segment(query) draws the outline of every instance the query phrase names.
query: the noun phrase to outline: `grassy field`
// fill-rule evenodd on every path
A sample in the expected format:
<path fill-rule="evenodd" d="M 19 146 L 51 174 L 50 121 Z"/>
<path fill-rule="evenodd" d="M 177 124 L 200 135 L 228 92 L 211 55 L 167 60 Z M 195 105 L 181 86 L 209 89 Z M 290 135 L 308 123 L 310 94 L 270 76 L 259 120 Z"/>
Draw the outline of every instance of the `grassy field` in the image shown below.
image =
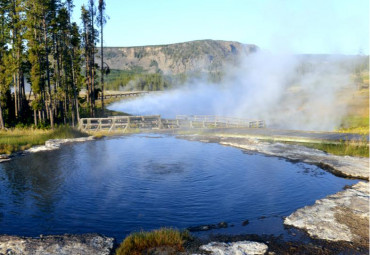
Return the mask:
<path fill-rule="evenodd" d="M 344 118 L 342 122 L 342 127 L 337 130 L 338 132 L 345 133 L 353 133 L 365 135 L 369 135 L 369 115 L 349 115 Z"/>
<path fill-rule="evenodd" d="M 356 141 L 342 141 L 338 144 L 322 143 L 297 143 L 300 145 L 324 151 L 331 154 L 341 156 L 350 156 L 365 157 L 369 157 L 369 147 L 368 143 L 365 138 L 364 140 Z"/>
<path fill-rule="evenodd" d="M 27 149 L 35 145 L 40 145 L 45 144 L 46 141 L 50 139 L 60 139 L 82 137 L 89 135 L 78 130 L 67 126 L 62 126 L 64 127 L 59 127 L 53 130 L 31 129 L 13 129 L 4 131 L 0 131 L 0 154 L 10 154 L 17 151 Z"/>
<path fill-rule="evenodd" d="M 183 244 L 190 236 L 188 232 L 181 232 L 177 230 L 169 228 L 163 228 L 149 232 L 140 232 L 134 233 L 125 238 L 116 251 L 116 255 L 130 255 L 153 254 L 163 254 L 161 253 L 155 253 L 162 250 L 167 252 L 166 254 L 176 254 L 179 252 L 183 252 L 184 250 Z"/>
<path fill-rule="evenodd" d="M 357 76 L 359 77 L 353 77 L 357 84 L 357 91 L 342 91 L 342 98 L 347 98 L 343 102 L 347 107 L 347 114 L 342 120 L 340 127 L 336 131 L 344 133 L 354 133 L 366 135 L 369 135 L 369 71 L 365 71 Z"/>

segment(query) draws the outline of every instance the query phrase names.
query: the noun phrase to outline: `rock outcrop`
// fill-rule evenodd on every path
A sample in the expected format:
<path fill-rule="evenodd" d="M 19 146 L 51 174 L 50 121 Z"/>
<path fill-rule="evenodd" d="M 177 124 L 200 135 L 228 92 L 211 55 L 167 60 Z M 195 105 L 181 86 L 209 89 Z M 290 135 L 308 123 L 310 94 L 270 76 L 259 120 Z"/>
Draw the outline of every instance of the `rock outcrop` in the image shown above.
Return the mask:
<path fill-rule="evenodd" d="M 210 254 L 219 255 L 261 255 L 265 254 L 268 249 L 267 245 L 263 243 L 248 241 L 241 241 L 237 242 L 230 243 L 216 242 L 212 242 L 206 245 L 202 245 L 199 250 L 210 252 Z"/>
<path fill-rule="evenodd" d="M 59 235 L 45 236 L 38 238 L 33 238 L 13 236 L 4 235 L 0 236 L 0 254 L 9 255 L 69 255 L 73 254 L 86 255 L 111 255 L 115 239 L 96 234 L 69 235 Z"/>
<path fill-rule="evenodd" d="M 290 160 L 299 161 L 306 163 L 318 165 L 332 173 L 339 176 L 369 180 L 369 162 L 367 158 L 363 158 L 346 156 L 338 156 L 326 153 L 322 151 L 305 147 L 304 146 L 288 144 L 263 142 L 256 139 L 234 138 L 221 138 L 220 144 L 236 147 L 250 151 L 254 151 L 268 155 L 286 158 Z"/>
<path fill-rule="evenodd" d="M 314 205 L 305 207 L 298 210 L 289 216 L 284 220 L 284 224 L 306 230 L 311 237 L 332 241 L 344 241 L 358 243 L 356 244 L 368 245 L 369 237 L 369 182 L 359 182 L 359 183 L 343 191 L 325 198 L 317 201 Z"/>
<path fill-rule="evenodd" d="M 108 47 L 104 48 L 104 61 L 108 64 L 111 69 L 134 71 L 142 70 L 151 73 L 177 74 L 196 71 L 197 72 L 212 72 L 221 71 L 226 64 L 234 64 L 238 62 L 240 58 L 254 52 L 258 49 L 256 45 L 246 44 L 242 44 L 238 42 L 214 40 L 201 40 L 165 45 L 128 47 Z M 99 59 L 100 53 L 95 55 Z"/>

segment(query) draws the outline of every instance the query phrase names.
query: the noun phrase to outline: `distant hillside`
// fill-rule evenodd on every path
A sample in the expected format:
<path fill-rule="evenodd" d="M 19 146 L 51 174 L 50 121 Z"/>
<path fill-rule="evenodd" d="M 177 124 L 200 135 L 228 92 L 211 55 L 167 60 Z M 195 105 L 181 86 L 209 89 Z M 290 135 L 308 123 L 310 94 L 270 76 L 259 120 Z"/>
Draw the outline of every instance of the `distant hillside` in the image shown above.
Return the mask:
<path fill-rule="evenodd" d="M 242 44 L 238 42 L 213 40 L 201 40 L 174 44 L 153 46 L 125 47 L 106 47 L 104 50 L 104 61 L 108 64 L 111 69 L 137 72 L 169 74 L 176 74 L 196 72 L 200 73 L 219 72 L 228 64 L 236 64 L 241 57 L 257 51 L 258 47 L 256 45 Z M 100 55 L 100 53 L 96 54 L 98 63 Z"/>

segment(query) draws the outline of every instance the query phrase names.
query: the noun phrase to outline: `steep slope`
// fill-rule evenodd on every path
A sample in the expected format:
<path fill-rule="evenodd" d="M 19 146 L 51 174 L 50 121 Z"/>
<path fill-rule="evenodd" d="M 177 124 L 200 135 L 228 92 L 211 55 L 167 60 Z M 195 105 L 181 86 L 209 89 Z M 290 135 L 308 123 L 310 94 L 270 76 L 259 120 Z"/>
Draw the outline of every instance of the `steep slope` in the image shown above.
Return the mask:
<path fill-rule="evenodd" d="M 111 69 L 140 72 L 144 71 L 150 73 L 177 74 L 191 72 L 214 72 L 221 71 L 223 67 L 228 64 L 236 64 L 240 58 L 254 52 L 259 48 L 255 45 L 242 44 L 238 42 L 209 40 L 202 40 L 166 45 L 151 46 L 129 47 L 106 47 L 104 50 L 104 61 L 109 65 Z M 100 53 L 96 54 L 99 59 Z"/>

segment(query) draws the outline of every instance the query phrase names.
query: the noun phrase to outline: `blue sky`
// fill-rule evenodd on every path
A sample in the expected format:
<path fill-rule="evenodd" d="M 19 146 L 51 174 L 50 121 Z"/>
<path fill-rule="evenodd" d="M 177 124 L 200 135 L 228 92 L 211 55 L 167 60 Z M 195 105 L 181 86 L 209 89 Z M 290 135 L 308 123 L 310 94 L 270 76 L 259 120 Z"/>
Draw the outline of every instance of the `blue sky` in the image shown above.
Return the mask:
<path fill-rule="evenodd" d="M 369 0 L 126 0 L 106 0 L 106 12 L 110 18 L 105 26 L 105 37 L 104 42 L 106 46 L 132 46 L 166 44 L 195 40 L 208 39 L 237 41 L 243 43 L 255 44 L 261 48 L 275 52 L 305 53 L 356 54 L 362 53 L 369 54 Z M 88 0 L 75 0 L 74 19 L 80 25 L 80 8 L 83 3 L 87 4 Z"/>

